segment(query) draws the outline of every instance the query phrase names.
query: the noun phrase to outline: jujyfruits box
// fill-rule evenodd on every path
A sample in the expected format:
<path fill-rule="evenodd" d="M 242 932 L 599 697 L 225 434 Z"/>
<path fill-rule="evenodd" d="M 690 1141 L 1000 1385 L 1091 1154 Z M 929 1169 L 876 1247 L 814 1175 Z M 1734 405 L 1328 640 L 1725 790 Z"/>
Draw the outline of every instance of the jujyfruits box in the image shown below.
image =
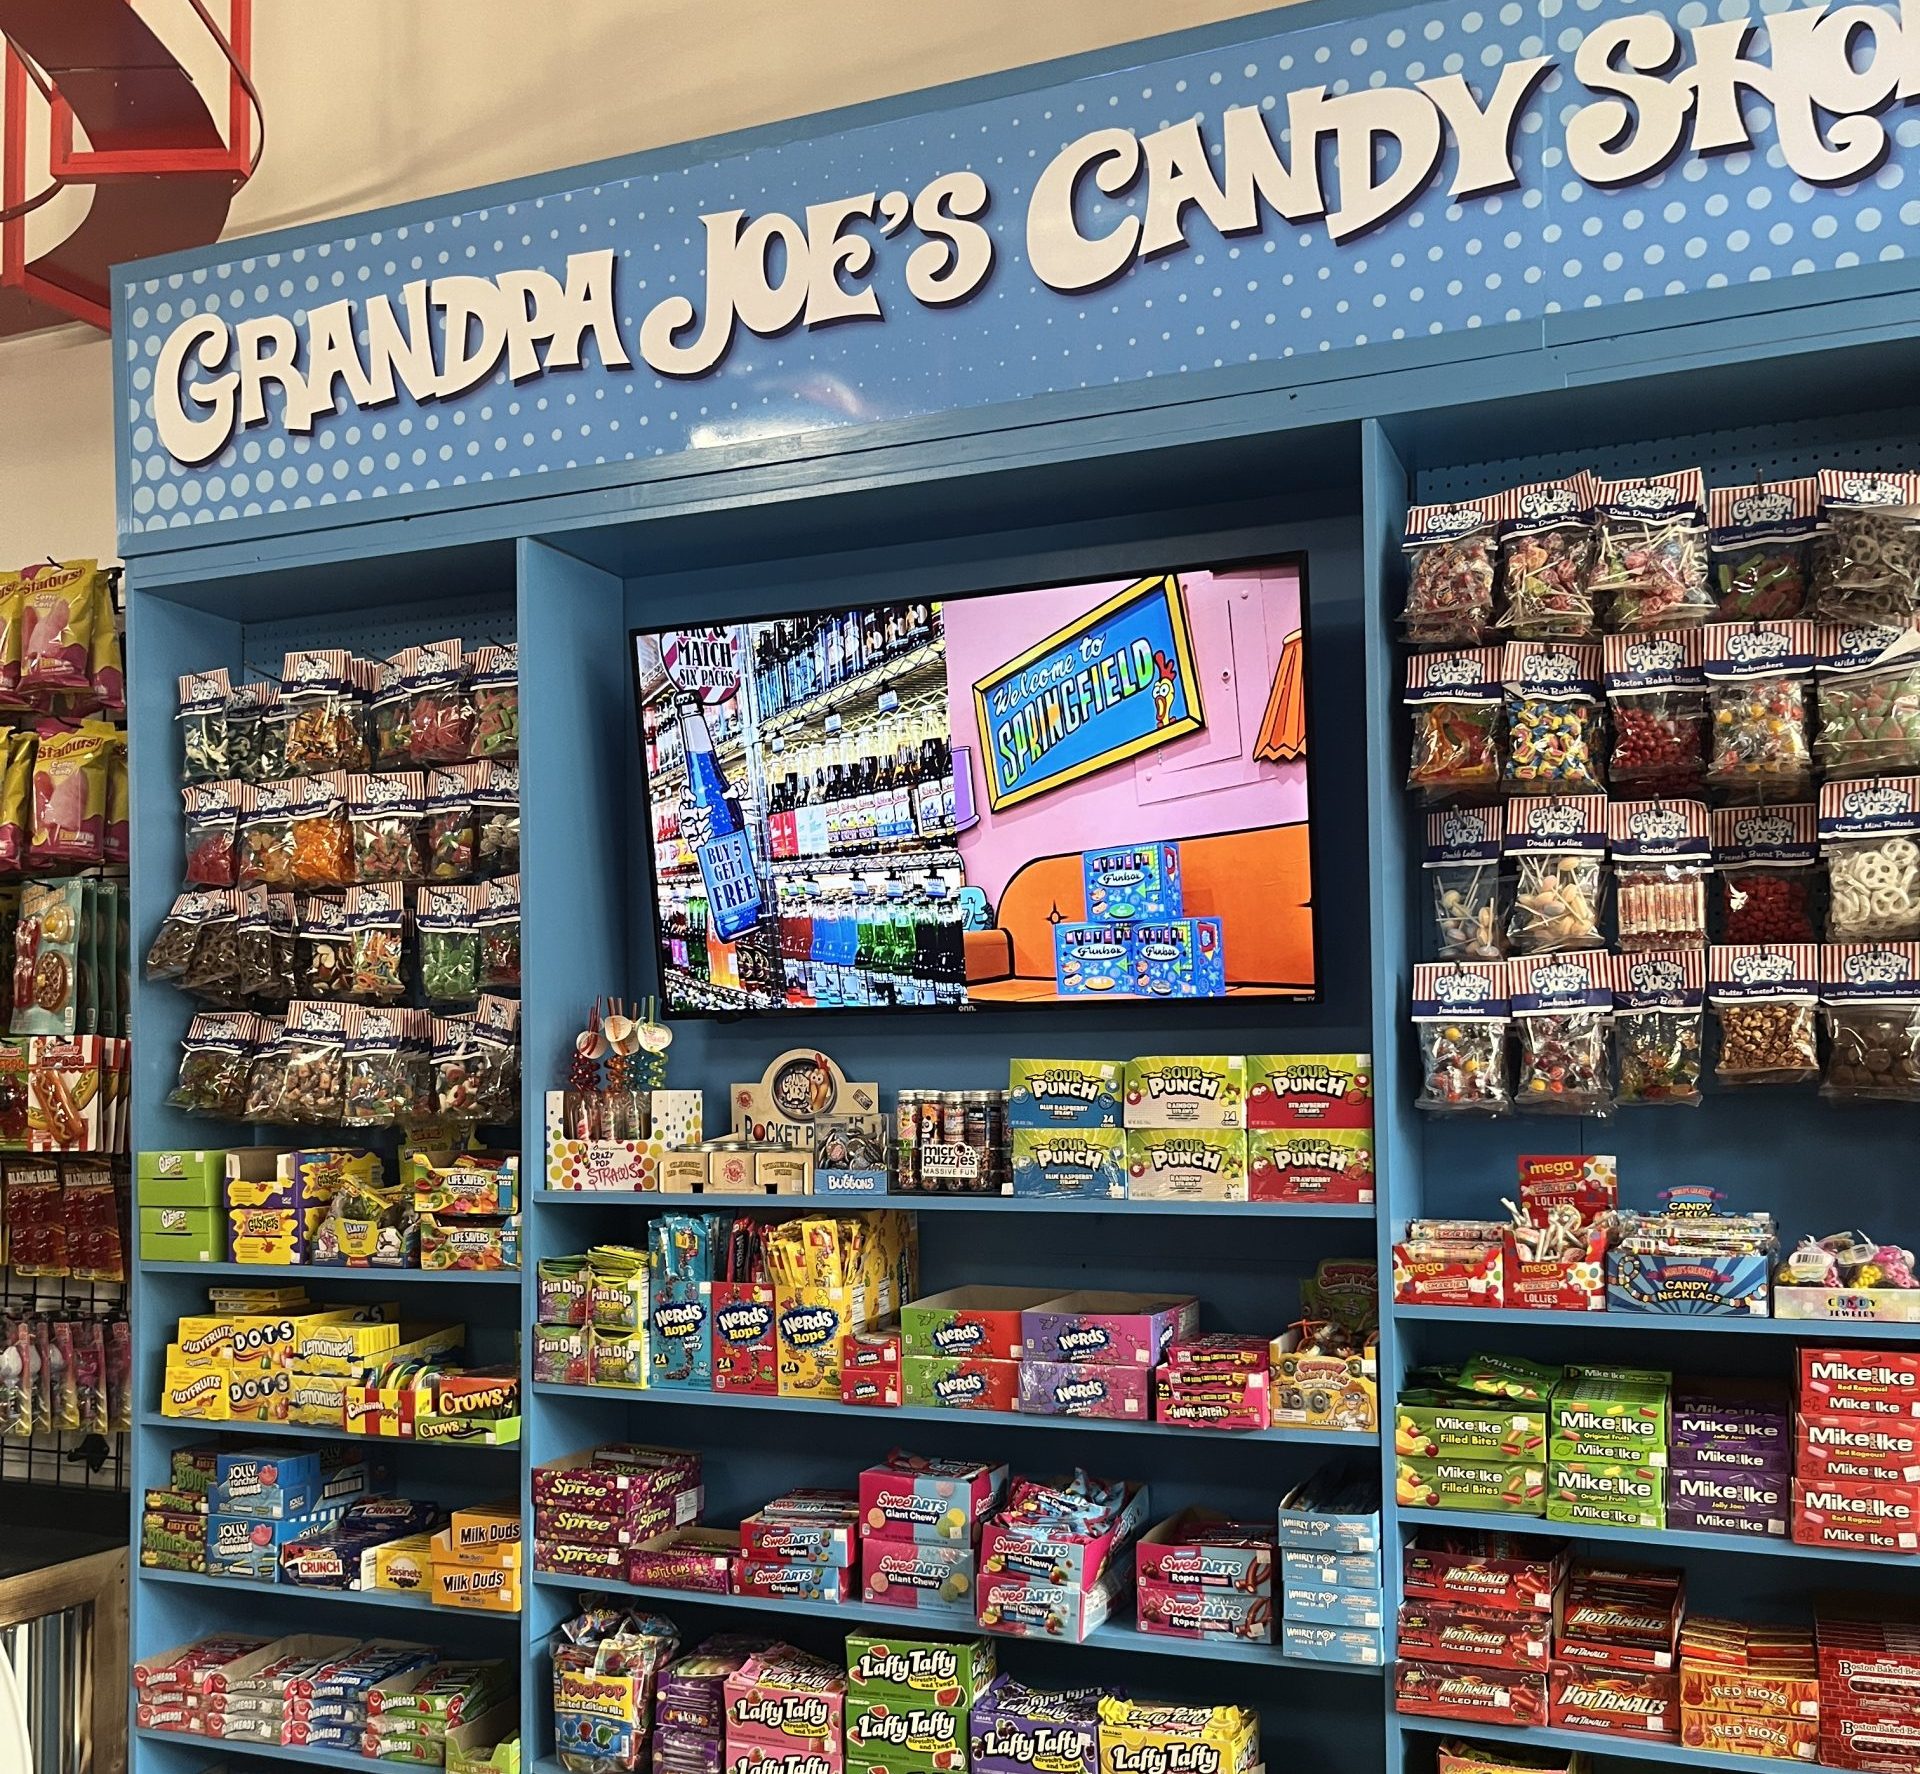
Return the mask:
<path fill-rule="evenodd" d="M 1395 1453 L 1418 1458 L 1450 1456 L 1500 1460 L 1543 1459 L 1546 1446 L 1546 1419 L 1543 1410 L 1505 1406 L 1494 1400 L 1463 1401 L 1438 1392 L 1411 1392 L 1400 1397 L 1395 1410 Z"/>
<path fill-rule="evenodd" d="M 1236 1129 L 1245 1127 L 1246 1062 L 1241 1056 L 1215 1055 L 1211 1056 L 1146 1056 L 1129 1061 L 1126 1071 L 1124 1123 L 1129 1129 L 1150 1127 Z"/>
<path fill-rule="evenodd" d="M 1121 1126 L 1125 1068 L 1118 1062 L 1094 1060 L 1015 1059 L 1010 1062 L 1009 1078 L 1008 1123 L 1013 1129 L 1080 1128 L 1112 1128 Z"/>
<path fill-rule="evenodd" d="M 1129 1199 L 1230 1201 L 1245 1200 L 1248 1194 L 1246 1134 L 1236 1129 L 1194 1128 L 1131 1128 L 1126 1131 L 1127 1195 Z"/>
<path fill-rule="evenodd" d="M 1541 1464 L 1457 1457 L 1411 1458 L 1402 1456 L 1396 1461 L 1396 1499 L 1403 1506 L 1541 1515 L 1546 1491 L 1546 1470 Z"/>
<path fill-rule="evenodd" d="M 1017 1360 L 1021 1353 L 1022 1338 L 1021 1313 L 1054 1297 L 1053 1290 L 980 1285 L 955 1288 L 906 1303 L 901 1312 L 901 1330 L 905 1356 L 976 1357 Z"/>
<path fill-rule="evenodd" d="M 1246 1062 L 1246 1124 L 1249 1129 L 1315 1128 L 1370 1129 L 1373 1123 L 1373 1068 L 1370 1054 L 1248 1055 Z"/>
<path fill-rule="evenodd" d="M 1184 912 L 1179 843 L 1164 841 L 1083 852 L 1082 860 L 1086 915 L 1089 920 L 1124 922 L 1179 919 Z"/>
<path fill-rule="evenodd" d="M 1665 1472 L 1661 1466 L 1629 1460 L 1588 1459 L 1568 1460 L 1555 1457 L 1549 1465 L 1548 1518 L 1570 1521 L 1601 1521 L 1621 1526 L 1656 1528 L 1665 1526 Z"/>
<path fill-rule="evenodd" d="M 847 1686 L 851 1702 L 894 1699 L 966 1713 L 996 1675 L 997 1655 L 992 1640 L 981 1638 L 946 1640 L 864 1632 L 849 1634 L 846 1643 Z"/>
<path fill-rule="evenodd" d="M 1126 1192 L 1125 1134 L 1120 1128 L 1098 1127 L 1094 1128 L 1013 1128 L 1011 1136 L 1011 1178 L 1013 1195 L 1021 1197 L 1075 1197 L 1122 1199 Z"/>
<path fill-rule="evenodd" d="M 903 1360 L 905 1401 L 909 1407 L 966 1410 L 1011 1411 L 1018 1409 L 1020 1362 L 1010 1360 L 961 1357 L 934 1357 L 910 1355 Z"/>
<path fill-rule="evenodd" d="M 1315 1201 L 1350 1205 L 1371 1203 L 1375 1197 L 1375 1169 L 1372 1130 L 1331 1127 L 1294 1127 L 1254 1130 L 1247 1135 L 1249 1199 L 1260 1201 Z"/>
<path fill-rule="evenodd" d="M 1001 1498 L 1008 1474 L 1008 1466 L 941 1459 L 930 1459 L 898 1451 L 858 1475 L 858 1506 L 863 1535 L 942 1544 L 970 1544 L 979 1525 Z"/>

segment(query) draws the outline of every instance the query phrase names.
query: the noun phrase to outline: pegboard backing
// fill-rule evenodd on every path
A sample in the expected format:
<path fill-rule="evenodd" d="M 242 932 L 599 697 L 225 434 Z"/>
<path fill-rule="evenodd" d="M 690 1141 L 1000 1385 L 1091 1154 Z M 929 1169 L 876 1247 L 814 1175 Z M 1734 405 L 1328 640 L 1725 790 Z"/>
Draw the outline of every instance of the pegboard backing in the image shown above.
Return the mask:
<path fill-rule="evenodd" d="M 515 609 L 512 594 L 490 591 L 483 595 L 408 604 L 377 611 L 352 611 L 245 624 L 243 631 L 244 678 L 278 681 L 284 653 L 303 647 L 322 646 L 347 649 L 365 658 L 385 659 L 404 648 L 458 636 L 468 649 L 515 640 Z"/>
<path fill-rule="evenodd" d="M 1557 452 L 1415 468 L 1413 502 L 1420 504 L 1476 498 L 1511 487 L 1591 469 L 1608 480 L 1698 466 L 1704 470 L 1709 487 L 1806 476 L 1823 468 L 1911 469 L 1920 464 L 1920 407 L 1910 406 L 1717 430 L 1702 430 L 1599 444 L 1576 444 Z"/>
<path fill-rule="evenodd" d="M 68 1431 L 46 1431 L 23 1438 L 0 1437 L 0 1482 L 23 1483 L 52 1489 L 112 1492 L 127 1487 L 127 1436 L 123 1433 L 101 1435 Z M 20 1275 L 0 1265 L 0 1311 L 38 1311 L 51 1317 L 108 1316 L 124 1310 L 126 1289 L 122 1283 Z"/>

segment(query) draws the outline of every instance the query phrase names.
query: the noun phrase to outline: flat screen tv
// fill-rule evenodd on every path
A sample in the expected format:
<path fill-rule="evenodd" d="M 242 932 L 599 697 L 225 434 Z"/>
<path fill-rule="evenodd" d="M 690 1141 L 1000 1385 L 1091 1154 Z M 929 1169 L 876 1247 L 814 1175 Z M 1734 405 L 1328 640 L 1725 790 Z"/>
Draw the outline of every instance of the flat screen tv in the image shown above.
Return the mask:
<path fill-rule="evenodd" d="M 1303 628 L 1304 561 L 1291 557 L 1171 570 L 1149 560 L 1128 577 L 632 633 L 655 927 L 664 1005 L 673 1014 L 1002 1006 L 1120 1000 L 1312 998 L 1316 990 Z"/>

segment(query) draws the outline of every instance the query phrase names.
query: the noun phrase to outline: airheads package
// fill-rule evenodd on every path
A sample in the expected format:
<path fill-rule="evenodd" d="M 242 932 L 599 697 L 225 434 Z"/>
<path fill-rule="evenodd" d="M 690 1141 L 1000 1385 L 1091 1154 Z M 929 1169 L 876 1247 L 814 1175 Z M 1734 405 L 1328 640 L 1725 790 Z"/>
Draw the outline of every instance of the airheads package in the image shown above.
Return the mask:
<path fill-rule="evenodd" d="M 1373 1067 L 1370 1053 L 1249 1055 L 1246 1060 L 1246 1125 L 1251 1129 L 1288 1128 L 1370 1129 L 1373 1123 Z"/>
<path fill-rule="evenodd" d="M 1242 1129 L 1245 1125 L 1247 1062 L 1240 1056 L 1215 1055 L 1211 1056 L 1150 1056 L 1133 1059 L 1127 1065 L 1124 1124 L 1129 1128 L 1191 1128 Z"/>
<path fill-rule="evenodd" d="M 1183 915 L 1180 846 L 1170 841 L 1084 852 L 1082 859 L 1088 921 L 1134 922 L 1141 920 L 1173 921 Z"/>
<path fill-rule="evenodd" d="M 1145 997 L 1208 998 L 1225 996 L 1224 931 L 1220 918 L 1188 918 L 1130 925 L 1129 970 L 1133 994 Z"/>
<path fill-rule="evenodd" d="M 1110 1128 L 1121 1126 L 1123 1066 L 1115 1061 L 1059 1059 L 1012 1059 L 1009 1068 L 1008 1123 L 1013 1128 Z"/>
<path fill-rule="evenodd" d="M 1048 1129 L 1014 1128 L 1011 1133 L 1012 1193 L 1019 1197 L 1082 1197 L 1120 1199 L 1126 1195 L 1125 1131 L 1116 1126 Z"/>
<path fill-rule="evenodd" d="M 1127 1194 L 1130 1199 L 1157 1200 L 1240 1201 L 1248 1198 L 1246 1134 L 1234 1128 L 1131 1128 L 1126 1133 Z"/>
<path fill-rule="evenodd" d="M 1311 1201 L 1350 1205 L 1371 1203 L 1375 1197 L 1375 1174 L 1372 1131 L 1365 1128 L 1293 1127 L 1253 1130 L 1248 1135 L 1248 1198 L 1257 1201 Z"/>

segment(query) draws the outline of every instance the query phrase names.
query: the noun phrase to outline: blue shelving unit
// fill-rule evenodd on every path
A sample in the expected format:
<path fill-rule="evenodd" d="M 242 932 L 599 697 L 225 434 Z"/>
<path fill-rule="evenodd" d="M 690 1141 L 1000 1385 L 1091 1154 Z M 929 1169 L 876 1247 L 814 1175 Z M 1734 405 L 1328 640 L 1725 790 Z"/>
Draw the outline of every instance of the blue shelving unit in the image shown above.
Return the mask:
<path fill-rule="evenodd" d="M 1855 1222 L 1910 1243 L 1915 1111 L 1840 1113 L 1797 1093 L 1713 1094 L 1700 1110 L 1582 1122 L 1437 1123 L 1419 1118 L 1405 998 L 1427 919 L 1406 795 L 1398 633 L 1405 510 L 1590 466 L 1607 475 L 1699 465 L 1719 484 L 1851 465 L 1920 465 L 1914 268 L 1896 258 L 1791 276 L 1731 257 L 1716 286 L 1566 311 L 1526 296 L 1506 322 L 1442 322 L 1443 201 L 1425 234 L 1353 241 L 1339 274 L 1308 279 L 1309 236 L 1284 228 L 1136 269 L 1175 294 L 1196 273 L 1211 333 L 1174 372 L 1137 379 L 1117 340 L 1081 387 L 998 398 L 1025 369 L 1004 343 L 939 358 L 953 398 L 919 406 L 883 376 L 815 376 L 758 338 L 716 379 L 621 387 L 602 364 L 365 415 L 322 417 L 306 474 L 244 433 L 209 470 L 258 478 L 245 508 L 179 496 L 141 417 L 153 379 L 148 283 L 167 278 L 169 311 L 212 278 L 238 312 L 259 260 L 396 255 L 359 269 L 369 289 L 398 288 L 401 230 L 447 266 L 464 219 L 465 256 L 548 250 L 498 215 L 603 198 L 706 157 L 785 152 L 766 202 L 787 200 L 821 136 L 1126 70 L 1112 117 L 1129 125 L 1176 104 L 1158 63 L 1225 50 L 1227 104 L 1274 86 L 1275 35 L 1337 31 L 1320 49 L 1329 81 L 1395 30 L 1439 68 L 1458 29 L 1459 67 L 1513 21 L 1442 6 L 1322 0 L 1280 14 L 755 135 L 138 266 L 116 295 L 133 711 L 133 939 L 143 945 L 178 887 L 180 857 L 172 680 L 189 668 L 262 666 L 292 645 L 346 645 L 374 655 L 445 634 L 518 637 L 522 680 L 525 1126 L 532 1131 L 594 997 L 647 990 L 651 963 L 627 630 L 1131 573 L 1140 563 L 1305 554 L 1321 996 L 1316 1004 L 1106 1005 L 1031 1014 L 691 1023 L 677 1032 L 671 1082 L 704 1089 L 716 1130 L 726 1092 L 783 1046 L 816 1045 L 882 1088 L 1004 1084 L 1009 1056 L 1368 1049 L 1376 1056 L 1378 1210 L 916 1198 L 927 1290 L 972 1281 L 1192 1289 L 1214 1328 L 1277 1331 L 1316 1258 L 1388 1252 L 1409 1215 L 1496 1213 L 1520 1151 L 1614 1151 L 1631 1204 L 1672 1183 L 1708 1181 L 1797 1236 Z M 460 1501 L 517 1489 L 528 1513 L 531 1466 L 609 1439 L 673 1441 L 703 1450 L 710 1519 L 727 1522 L 787 1486 L 840 1482 L 892 1444 L 1147 1479 L 1159 1516 L 1191 1500 L 1255 1515 L 1341 1446 L 1380 1461 L 1390 1586 L 1405 1533 L 1426 1522 L 1531 1532 L 1527 1521 L 1398 1509 L 1389 1438 L 1195 1435 L 1041 1419 L 539 1386 L 528 1384 L 522 1445 L 490 1451 L 396 1445 L 401 1486 Z M 1437 1734 L 1592 1750 L 1600 1767 L 1681 1759 L 1673 1746 L 1397 1718 L 1380 1674 L 1140 1636 L 1115 1623 L 1084 1645 L 1008 1643 L 1007 1666 L 1040 1682 L 1122 1679 L 1137 1693 L 1260 1707 L 1272 1766 L 1429 1774 Z M 519 1618 L 419 1609 L 411 1598 L 356 1597 L 136 1572 L 132 1648 L 141 1657 L 214 1629 L 395 1631 L 519 1661 L 527 1757 L 552 1774 L 545 1640 L 584 1586 L 530 1579 Z M 1781 1373 L 1799 1340 L 1912 1343 L 1920 1327 L 1388 1309 L 1380 1335 L 1384 1398 L 1410 1365 L 1497 1348 L 1557 1360 L 1601 1346 L 1709 1372 Z M 313 1286 L 465 1318 L 502 1360 L 533 1313 L 532 1264 L 608 1237 L 632 1241 L 671 1198 L 530 1192 L 520 1277 L 292 1272 Z M 1815 1585 L 1894 1590 L 1907 1575 L 1873 1561 L 1728 1536 L 1633 1535 L 1633 1551 L 1684 1565 L 1698 1606 L 1803 1615 Z M 598 391 L 610 412 L 676 402 L 600 459 L 519 460 L 546 441 L 517 417 L 499 478 L 444 469 L 471 404 L 544 402 L 540 427 Z M 135 1147 L 248 1140 L 250 1131 L 189 1122 L 164 1107 L 189 1007 L 170 987 L 136 986 Z M 609 1587 L 700 1632 L 756 1615 L 818 1649 L 876 1612 Z M 135 1387 L 152 1403 L 168 1327 L 227 1266 L 151 1265 L 135 1275 Z M 1300 273 L 1296 312 L 1344 315 L 1342 347 L 1244 355 L 1244 344 L 1289 315 L 1239 275 L 1268 251 Z M 217 1746 L 137 1729 L 133 1774 L 310 1764 L 366 1769 L 358 1756 Z M 1558 177 L 1499 200 L 1558 238 L 1582 202 L 1612 247 L 1662 208 L 1634 190 L 1553 197 Z M 160 1481 L 169 1449 L 215 1431 L 140 1410 L 133 1438 L 134 1491 Z M 1436 254 L 1430 304 L 1363 319 L 1360 305 L 1410 251 Z M 1884 202 L 1871 182 L 1774 203 L 1774 232 Z M 833 423 L 765 431 L 737 408 L 825 385 Z M 1058 336 L 1102 333 L 1106 291 L 1061 301 Z M 700 1203 L 730 1213 L 842 1212 L 848 1204 L 725 1197 Z M 961 322 L 1047 297 L 1004 278 Z M 794 344 L 893 335 L 847 327 Z M 1678 168 L 1661 203 L 1686 209 Z M 836 190 L 846 164 L 813 165 Z"/>

